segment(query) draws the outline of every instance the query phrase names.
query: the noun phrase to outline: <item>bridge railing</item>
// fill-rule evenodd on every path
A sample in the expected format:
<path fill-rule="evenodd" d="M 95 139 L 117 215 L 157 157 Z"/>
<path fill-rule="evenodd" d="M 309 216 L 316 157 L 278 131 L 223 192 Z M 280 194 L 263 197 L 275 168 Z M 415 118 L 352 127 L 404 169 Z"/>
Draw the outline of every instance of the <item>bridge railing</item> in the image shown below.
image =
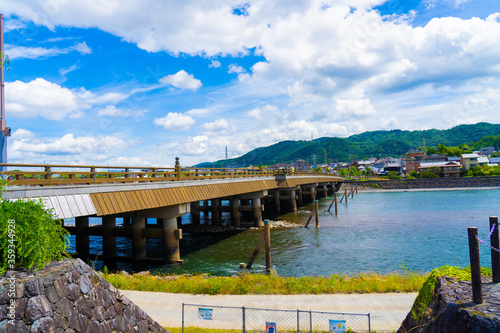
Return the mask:
<path fill-rule="evenodd" d="M 209 168 L 183 167 L 179 166 L 171 167 L 105 166 L 73 165 L 23 164 L 0 163 L 0 169 L 7 170 L 0 173 L 4 179 L 9 179 L 9 185 L 21 185 L 44 186 L 74 184 L 128 183 L 137 182 L 175 181 L 190 180 L 236 178 L 283 175 L 293 173 L 289 170 L 275 170 L 263 168 Z M 297 173 L 292 174 L 310 174 L 311 173 Z"/>

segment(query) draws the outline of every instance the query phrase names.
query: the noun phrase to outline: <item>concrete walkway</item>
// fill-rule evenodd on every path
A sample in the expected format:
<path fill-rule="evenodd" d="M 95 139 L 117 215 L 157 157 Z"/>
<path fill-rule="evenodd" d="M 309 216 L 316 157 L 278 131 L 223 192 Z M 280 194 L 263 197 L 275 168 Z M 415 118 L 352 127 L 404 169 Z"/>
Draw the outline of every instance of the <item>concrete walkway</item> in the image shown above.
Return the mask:
<path fill-rule="evenodd" d="M 388 331 L 397 330 L 411 308 L 417 293 L 349 294 L 313 295 L 208 295 L 176 294 L 156 292 L 145 292 L 126 290 L 120 290 L 124 295 L 149 314 L 152 318 L 165 327 L 182 327 L 182 304 L 216 305 L 273 309 L 310 310 L 317 311 L 351 313 L 371 313 L 371 331 Z M 223 328 L 241 328 L 241 319 L 234 315 L 234 321 Z M 199 326 L 191 324 L 186 321 L 185 326 Z"/>

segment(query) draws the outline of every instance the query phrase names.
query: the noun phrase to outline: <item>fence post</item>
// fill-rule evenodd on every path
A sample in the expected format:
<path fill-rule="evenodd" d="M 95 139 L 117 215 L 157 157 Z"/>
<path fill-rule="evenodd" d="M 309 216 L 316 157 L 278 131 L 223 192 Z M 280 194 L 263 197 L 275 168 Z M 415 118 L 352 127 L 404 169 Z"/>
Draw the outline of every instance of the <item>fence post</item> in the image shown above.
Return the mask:
<path fill-rule="evenodd" d="M 469 227 L 468 230 L 469 252 L 470 256 L 471 274 L 472 290 L 473 298 L 473 302 L 477 304 L 481 304 L 483 302 L 482 287 L 480 266 L 479 243 L 477 237 L 478 233 L 476 227 Z"/>
<path fill-rule="evenodd" d="M 500 282 L 500 253 L 493 249 L 499 249 L 500 247 L 498 225 L 498 217 L 492 216 L 489 218 L 490 224 L 490 229 L 495 228 L 491 236 L 491 242 L 492 250 L 491 248 L 492 271 L 492 280 L 494 284 Z"/>
<path fill-rule="evenodd" d="M 368 328 L 369 328 L 368 332 L 371 333 L 371 322 L 370 313 L 368 313 Z"/>
<path fill-rule="evenodd" d="M 184 333 L 184 303 L 182 303 L 182 333 Z"/>
<path fill-rule="evenodd" d="M 297 333 L 300 333 L 300 313 L 298 308 L 297 311 Z"/>
<path fill-rule="evenodd" d="M 245 306 L 243 306 L 242 309 L 242 322 L 243 320 L 242 327 L 242 332 L 245 333 L 246 333 L 246 329 L 245 314 Z"/>
<path fill-rule="evenodd" d="M 310 318 L 310 333 L 314 332 L 313 331 L 313 327 L 312 316 L 312 312 L 313 311 L 309 310 Z"/>

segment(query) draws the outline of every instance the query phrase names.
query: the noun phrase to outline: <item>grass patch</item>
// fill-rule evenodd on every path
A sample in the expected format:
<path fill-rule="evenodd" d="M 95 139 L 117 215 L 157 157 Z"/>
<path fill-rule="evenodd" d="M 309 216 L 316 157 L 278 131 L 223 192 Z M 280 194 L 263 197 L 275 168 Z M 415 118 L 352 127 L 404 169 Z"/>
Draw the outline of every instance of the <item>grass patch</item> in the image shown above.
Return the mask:
<path fill-rule="evenodd" d="M 280 294 L 284 295 L 301 294 L 365 293 L 414 292 L 419 291 L 428 275 L 420 274 L 407 271 L 405 274 L 395 273 L 383 275 L 373 273 L 361 274 L 354 276 L 340 275 L 336 274 L 325 277 L 279 277 L 276 273 L 268 274 L 258 274 L 244 273 L 238 276 L 224 277 L 213 277 L 205 274 L 192 276 L 187 275 L 181 276 L 168 276 L 109 274 L 104 275 L 105 279 L 118 289 L 175 293 L 204 294 L 214 295 L 219 294 L 239 295 L 248 294 Z"/>

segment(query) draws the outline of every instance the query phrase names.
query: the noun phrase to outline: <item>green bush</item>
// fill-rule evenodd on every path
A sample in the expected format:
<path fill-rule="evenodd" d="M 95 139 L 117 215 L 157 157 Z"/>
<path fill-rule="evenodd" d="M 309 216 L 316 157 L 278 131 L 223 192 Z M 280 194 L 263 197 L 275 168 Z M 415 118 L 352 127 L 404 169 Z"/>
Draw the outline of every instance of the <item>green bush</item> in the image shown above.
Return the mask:
<path fill-rule="evenodd" d="M 29 269 L 33 268 L 40 269 L 52 260 L 58 260 L 68 256 L 67 251 L 69 233 L 63 227 L 61 221 L 54 218 L 53 212 L 46 210 L 42 205 L 41 201 L 21 200 L 12 202 L 1 199 L 0 204 L 0 274 L 2 274 L 7 270 L 21 267 Z M 0 181 L 0 194 L 6 182 Z"/>
<path fill-rule="evenodd" d="M 425 170 L 425 171 L 420 172 L 420 177 L 425 179 L 432 178 L 439 178 L 439 176 L 434 173 L 430 171 Z"/>
<path fill-rule="evenodd" d="M 402 179 L 402 177 L 397 173 L 399 172 L 393 171 L 389 171 L 388 176 L 387 174 L 388 179 Z"/>

